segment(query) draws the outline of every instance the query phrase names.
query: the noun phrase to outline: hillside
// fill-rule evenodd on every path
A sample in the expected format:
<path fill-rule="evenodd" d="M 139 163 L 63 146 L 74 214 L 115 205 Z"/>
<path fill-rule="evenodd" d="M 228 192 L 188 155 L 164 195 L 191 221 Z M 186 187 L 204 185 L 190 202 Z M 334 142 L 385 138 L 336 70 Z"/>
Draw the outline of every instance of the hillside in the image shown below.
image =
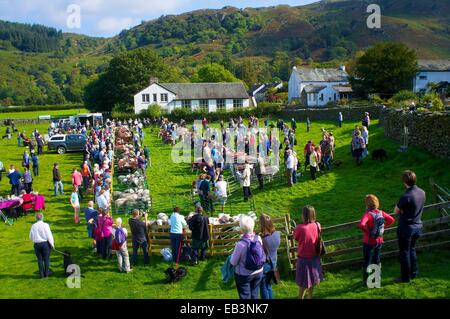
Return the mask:
<path fill-rule="evenodd" d="M 309 63 L 332 66 L 347 61 L 360 51 L 380 41 L 391 41 L 402 42 L 416 50 L 419 58 L 433 59 L 437 58 L 450 59 L 450 17 L 443 12 L 450 12 L 450 0 L 390 0 L 368 1 L 356 0 L 320 2 L 304 6 L 283 6 L 241 9 L 230 7 L 200 10 L 177 15 L 169 15 L 145 22 L 112 38 L 107 39 L 62 33 L 52 28 L 0 21 L 0 105 L 15 104 L 50 104 L 68 102 L 80 102 L 85 85 L 100 73 L 114 54 L 140 47 L 149 47 L 155 49 L 172 65 L 179 68 L 184 77 L 189 78 L 194 74 L 199 65 L 209 61 L 222 64 L 239 78 L 248 84 L 278 79 L 287 80 L 292 64 Z M 376 2 L 382 7 L 382 29 L 367 29 L 367 4 Z"/>

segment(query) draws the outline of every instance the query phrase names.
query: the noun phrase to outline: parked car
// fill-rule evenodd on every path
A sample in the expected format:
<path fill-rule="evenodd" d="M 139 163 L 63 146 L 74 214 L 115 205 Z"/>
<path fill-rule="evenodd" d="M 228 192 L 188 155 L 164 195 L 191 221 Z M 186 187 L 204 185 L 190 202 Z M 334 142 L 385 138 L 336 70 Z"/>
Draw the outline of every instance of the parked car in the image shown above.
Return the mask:
<path fill-rule="evenodd" d="M 48 141 L 48 150 L 56 150 L 59 154 L 63 154 L 67 152 L 77 152 L 84 151 L 87 140 L 85 136 L 81 134 L 62 134 L 58 135 L 53 135 Z"/>

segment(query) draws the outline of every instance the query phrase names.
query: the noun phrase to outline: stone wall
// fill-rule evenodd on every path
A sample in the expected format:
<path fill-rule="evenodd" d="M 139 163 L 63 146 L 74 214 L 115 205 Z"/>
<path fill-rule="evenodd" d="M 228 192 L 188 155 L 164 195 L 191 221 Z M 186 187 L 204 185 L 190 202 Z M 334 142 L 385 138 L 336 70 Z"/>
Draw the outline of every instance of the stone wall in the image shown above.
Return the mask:
<path fill-rule="evenodd" d="M 50 124 L 51 121 L 49 120 L 41 120 L 34 118 L 36 119 L 14 119 L 14 123 L 17 125 L 42 124 Z M 5 126 L 5 120 L 0 120 L 0 126 Z"/>
<path fill-rule="evenodd" d="M 443 113 L 417 112 L 412 114 L 401 110 L 386 109 L 381 111 L 380 118 L 380 124 L 384 126 L 385 135 L 388 137 L 403 143 L 404 137 L 404 126 L 408 127 L 408 145 L 413 145 L 425 150 L 429 151 L 433 154 L 440 157 L 450 158 L 450 113 Z"/>
<path fill-rule="evenodd" d="M 297 109 L 287 110 L 283 111 L 283 117 L 294 118 L 298 121 L 302 122 L 306 121 L 306 118 L 309 117 L 311 121 L 337 121 L 339 112 L 342 112 L 344 121 L 350 120 L 351 121 L 356 121 L 361 120 L 365 112 L 369 112 L 371 119 L 378 119 L 379 117 L 381 108 L 378 106 L 368 106 L 366 107 L 343 107 L 325 108 L 321 109 L 319 108 Z"/>

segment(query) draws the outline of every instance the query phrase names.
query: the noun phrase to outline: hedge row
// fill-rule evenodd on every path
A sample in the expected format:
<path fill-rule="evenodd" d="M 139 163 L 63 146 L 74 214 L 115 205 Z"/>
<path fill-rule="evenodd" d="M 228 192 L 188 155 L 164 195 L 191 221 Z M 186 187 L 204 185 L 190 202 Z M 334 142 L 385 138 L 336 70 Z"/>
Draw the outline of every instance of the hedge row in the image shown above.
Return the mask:
<path fill-rule="evenodd" d="M 71 109 L 84 108 L 84 105 L 76 104 L 64 104 L 60 105 L 32 105 L 28 106 L 8 107 L 1 107 L 0 105 L 0 113 L 10 113 L 21 112 L 38 111 L 59 110 L 67 110 Z"/>

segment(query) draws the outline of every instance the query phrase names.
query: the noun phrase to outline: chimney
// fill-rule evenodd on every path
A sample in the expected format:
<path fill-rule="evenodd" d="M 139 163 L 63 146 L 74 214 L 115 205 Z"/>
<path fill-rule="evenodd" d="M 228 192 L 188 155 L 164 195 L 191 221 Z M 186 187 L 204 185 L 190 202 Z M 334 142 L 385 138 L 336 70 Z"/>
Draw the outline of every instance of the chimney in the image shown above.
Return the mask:
<path fill-rule="evenodd" d="M 346 69 L 345 65 L 341 65 L 339 68 L 340 70 L 345 72 L 346 70 Z"/>
<path fill-rule="evenodd" d="M 150 85 L 152 85 L 154 83 L 159 83 L 159 79 L 156 77 L 150 77 Z"/>

